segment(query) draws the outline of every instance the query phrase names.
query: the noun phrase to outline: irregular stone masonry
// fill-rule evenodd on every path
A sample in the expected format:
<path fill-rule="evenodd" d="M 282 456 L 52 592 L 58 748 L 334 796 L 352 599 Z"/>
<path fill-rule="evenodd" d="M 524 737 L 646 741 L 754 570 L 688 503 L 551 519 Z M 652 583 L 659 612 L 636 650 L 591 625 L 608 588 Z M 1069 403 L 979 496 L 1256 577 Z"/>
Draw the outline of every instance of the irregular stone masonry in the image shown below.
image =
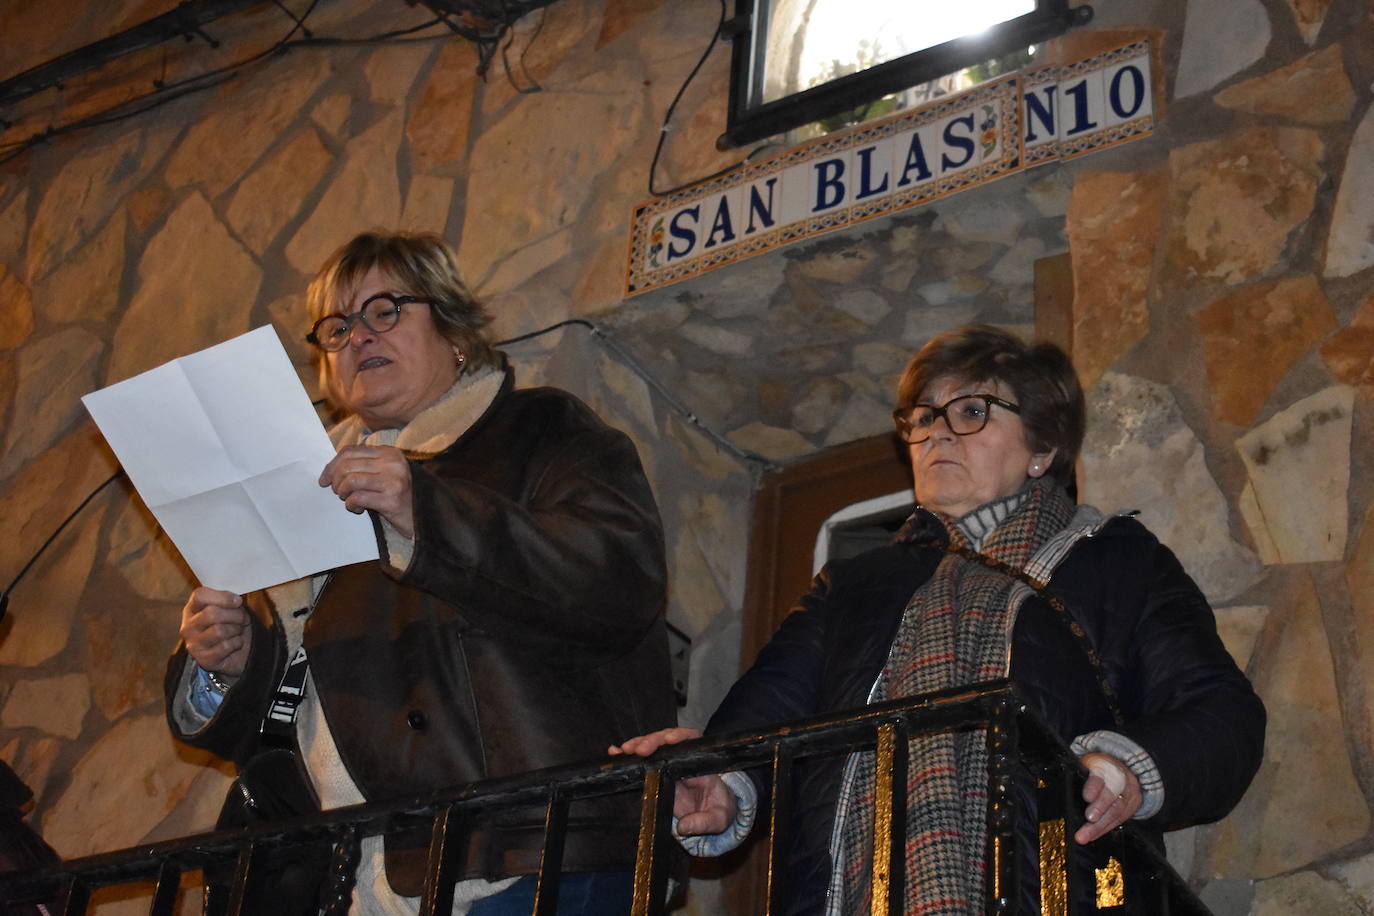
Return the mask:
<path fill-rule="evenodd" d="M 518 93 L 497 62 L 484 80 L 475 75 L 472 48 L 455 39 L 303 49 L 272 57 L 211 92 L 60 139 L 0 165 L 0 516 L 0 576 L 12 577 L 65 516 L 115 468 L 76 400 L 85 391 L 271 321 L 310 389 L 319 392 L 301 336 L 304 283 L 322 256 L 357 230 L 379 224 L 442 231 L 459 245 L 465 270 L 494 313 L 496 339 L 590 316 L 655 375 L 656 389 L 577 326 L 510 347 L 521 381 L 571 389 L 636 440 L 657 493 L 669 540 L 670 620 L 694 639 L 685 723 L 700 725 L 736 673 L 755 468 L 668 405 L 665 390 L 724 440 L 781 464 L 888 429 L 892 390 L 906 356 L 935 332 L 973 320 L 1033 331 L 1037 262 L 1069 254 L 1073 294 L 1059 306 L 1093 406 L 1080 493 L 1106 510 L 1137 508 L 1211 596 L 1224 640 L 1270 708 L 1269 750 L 1254 789 L 1225 822 L 1169 835 L 1170 856 L 1220 915 L 1364 911 L 1374 905 L 1368 789 L 1374 785 L 1374 633 L 1370 402 L 1374 381 L 1374 124 L 1367 51 L 1374 43 L 1368 3 L 1319 0 L 1096 3 L 1093 24 L 1044 49 L 1047 60 L 1079 60 L 1144 35 L 1159 48 L 1162 109 L 1154 136 L 1077 160 L 1038 169 L 623 300 L 628 213 L 642 198 L 663 112 L 714 28 L 717 6 L 708 0 L 562 0 L 516 27 L 511 71 L 541 91 Z M 114 483 L 91 504 L 15 590 L 0 638 L 0 752 L 38 792 L 32 821 L 68 857 L 203 829 L 214 821 L 227 771 L 171 745 L 160 716 L 160 675 L 191 579 L 127 487 Z M 677 183 L 736 161 L 713 144 L 725 127 L 726 53 L 717 51 L 686 95 L 667 141 L 657 180 Z M 0 44 L 61 54 L 90 24 L 148 15 L 147 3 L 76 0 L 64 17 L 38 16 L 21 4 L 0 10 Z M 317 34 L 360 36 L 419 21 L 424 11 L 338 0 L 310 21 Z M 62 98 L 74 113 L 143 89 L 144 69 L 75 79 Z M 688 912 L 721 912 L 714 882 L 695 882 Z M 169 70 L 184 68 L 199 45 L 169 50 Z"/>

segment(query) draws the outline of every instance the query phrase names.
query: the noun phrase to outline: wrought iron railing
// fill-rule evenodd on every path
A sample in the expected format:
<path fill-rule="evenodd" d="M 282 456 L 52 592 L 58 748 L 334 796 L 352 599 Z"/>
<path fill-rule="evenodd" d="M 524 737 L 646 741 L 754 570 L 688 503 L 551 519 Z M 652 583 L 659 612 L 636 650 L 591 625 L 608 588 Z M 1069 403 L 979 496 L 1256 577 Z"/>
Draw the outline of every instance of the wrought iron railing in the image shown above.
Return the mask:
<path fill-rule="evenodd" d="M 276 851 L 309 845 L 332 848 L 332 869 L 323 891 L 326 913 L 346 913 L 361 838 L 425 819 L 432 830 L 421 915 L 449 914 L 462 856 L 461 829 L 465 821 L 506 806 L 542 804 L 547 812 L 533 914 L 554 914 L 568 807 L 581 798 L 635 792 L 642 801 L 634 880 L 633 915 L 648 916 L 665 911 L 669 859 L 675 854 L 670 829 L 673 787 L 679 779 L 712 772 L 759 768 L 771 769 L 771 817 L 759 824 L 768 857 L 766 888 L 759 912 L 779 913 L 787 891 L 781 853 L 790 825 L 790 785 L 794 761 L 812 756 L 876 748 L 875 849 L 873 877 L 873 915 L 903 912 L 903 869 L 907 737 L 941 730 L 985 726 L 990 757 L 986 913 L 1024 913 L 1024 862 L 1038 868 L 1039 913 L 1077 916 L 1082 870 L 1070 866 L 1072 835 L 1082 821 L 1081 786 L 1085 773 L 1065 745 L 1004 680 L 967 688 L 871 706 L 847 715 L 821 717 L 758 732 L 723 736 L 665 749 L 653 758 L 618 757 L 582 765 L 560 767 L 387 802 L 350 807 L 276 823 L 199 835 L 71 860 L 39 872 L 0 874 L 0 903 L 4 911 L 42 901 L 53 914 L 85 914 L 93 891 L 104 886 L 155 882 L 149 916 L 172 916 L 184 873 L 199 871 L 207 879 L 205 912 L 214 916 L 242 916 L 249 877 Z M 1086 893 L 1107 913 L 1129 902 L 1136 913 L 1202 915 L 1210 913 L 1142 832 L 1128 824 L 1092 846 L 1101 862 Z M 1038 849 L 1018 849 L 1018 779 L 1032 781 L 1038 827 L 1019 836 L 1038 836 Z"/>

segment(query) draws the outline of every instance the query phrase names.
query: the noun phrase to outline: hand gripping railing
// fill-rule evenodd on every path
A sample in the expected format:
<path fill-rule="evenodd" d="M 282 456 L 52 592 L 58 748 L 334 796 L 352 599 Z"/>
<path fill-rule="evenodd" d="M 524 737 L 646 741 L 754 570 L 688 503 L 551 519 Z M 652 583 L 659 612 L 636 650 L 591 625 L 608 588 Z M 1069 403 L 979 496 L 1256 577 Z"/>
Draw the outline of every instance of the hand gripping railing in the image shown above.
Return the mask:
<path fill-rule="evenodd" d="M 0 874 L 0 912 L 43 901 L 54 914 L 85 914 L 92 891 L 103 886 L 154 882 L 149 916 L 173 916 L 182 874 L 199 870 L 209 878 L 205 911 L 212 916 L 242 916 L 249 878 L 274 851 L 307 845 L 332 848 L 331 873 L 322 894 L 326 914 L 346 914 L 360 840 L 425 817 L 432 829 L 421 915 L 450 913 L 454 884 L 462 870 L 460 832 L 464 821 L 507 806 L 543 804 L 547 817 L 532 914 L 553 916 L 570 804 L 580 799 L 632 791 L 641 794 L 641 815 L 634 875 L 632 916 L 651 916 L 665 911 L 669 860 L 678 853 L 670 833 L 673 787 L 678 780 L 701 774 L 759 768 L 771 770 L 770 815 L 762 841 L 767 843 L 767 883 L 758 913 L 781 914 L 787 891 L 781 855 L 791 823 L 790 787 L 794 761 L 811 756 L 876 749 L 875 850 L 871 879 L 874 916 L 903 913 L 907 742 L 910 736 L 944 730 L 985 726 L 990 768 L 984 912 L 1005 916 L 1026 911 L 1025 901 L 1038 883 L 1039 905 L 1029 911 L 1060 916 L 1123 911 L 1204 916 L 1209 912 L 1142 832 L 1128 824 L 1079 853 L 1103 864 L 1077 867 L 1070 839 L 1084 817 L 1079 792 L 1086 774 L 1065 745 L 1004 680 L 871 706 L 848 714 L 819 717 L 770 729 L 715 737 L 667 748 L 650 758 L 619 757 L 581 765 L 559 767 L 391 801 L 350 807 L 276 823 L 205 834 L 76 859 L 37 872 Z M 1017 782 L 1031 785 L 1036 824 L 1027 831 Z M 1086 872 L 1095 886 L 1078 888 Z"/>

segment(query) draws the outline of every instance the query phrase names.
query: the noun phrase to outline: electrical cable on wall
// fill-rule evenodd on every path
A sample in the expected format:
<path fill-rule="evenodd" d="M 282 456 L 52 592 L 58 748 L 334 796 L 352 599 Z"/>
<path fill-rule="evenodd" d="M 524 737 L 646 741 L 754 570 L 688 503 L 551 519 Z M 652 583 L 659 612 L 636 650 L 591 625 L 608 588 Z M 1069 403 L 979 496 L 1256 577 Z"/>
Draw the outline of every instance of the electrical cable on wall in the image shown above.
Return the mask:
<path fill-rule="evenodd" d="M 547 18 L 547 7 L 541 9 L 539 21 L 522 50 L 518 60 L 523 77 L 527 82 L 526 86 L 518 85 L 512 72 L 508 52 L 514 40 L 514 30 L 508 30 L 507 37 L 501 51 L 503 64 L 507 80 L 516 91 L 521 94 L 527 94 L 542 91 L 542 86 L 530 75 L 526 61 L 526 57 L 530 48 L 542 32 Z"/>
<path fill-rule="evenodd" d="M 751 475 L 757 479 L 757 475 L 776 469 L 776 465 L 760 454 L 740 447 L 721 434 L 712 429 L 650 373 L 624 347 L 587 319 L 575 318 L 561 321 L 541 329 L 496 342 L 495 347 L 506 347 L 539 337 L 569 326 L 583 327 L 653 389 L 672 410 L 718 445 L 751 465 Z M 122 468 L 99 484 L 57 527 L 34 553 L 0 595 L 0 621 L 5 617 L 10 595 L 45 551 L 98 494 L 123 474 Z M 322 404 L 322 400 L 314 402 L 316 407 Z"/>
<path fill-rule="evenodd" d="M 61 126 L 50 125 L 43 131 L 17 142 L 0 145 L 0 150 L 8 150 L 7 154 L 0 156 L 0 165 L 16 157 L 33 146 L 59 135 L 125 120 L 169 103 L 178 98 L 218 86 L 237 75 L 239 71 L 262 59 L 282 52 L 293 44 L 292 37 L 299 32 L 309 34 L 305 23 L 320 1 L 312 0 L 305 12 L 299 16 L 288 14 L 294 23 L 285 36 L 266 49 L 243 59 L 170 84 L 156 80 L 154 92 L 120 104 L 111 109 Z"/>
<path fill-rule="evenodd" d="M 688 407 L 673 394 L 634 357 L 629 351 L 589 320 L 574 318 L 559 322 L 542 329 L 498 342 L 496 346 L 503 347 L 537 337 L 567 326 L 583 326 L 609 350 L 656 391 L 675 413 L 703 432 L 717 444 L 747 462 L 756 463 L 760 470 L 767 471 L 776 469 L 776 465 L 760 454 L 740 447 L 724 436 L 711 429 Z"/>
<path fill-rule="evenodd" d="M 507 53 L 514 38 L 509 23 L 503 22 L 494 36 L 486 36 L 453 22 L 445 11 L 435 10 L 435 18 L 411 27 L 379 33 L 365 38 L 344 38 L 314 35 L 305 24 L 320 0 L 314 0 L 299 17 L 282 7 L 293 23 L 286 35 L 266 49 L 236 62 L 169 84 L 155 81 L 156 90 L 102 112 L 63 125 L 52 125 L 19 141 L 0 144 L 0 165 L 57 136 L 126 120 L 160 107 L 182 97 L 212 89 L 237 76 L 240 71 L 265 58 L 281 54 L 297 48 L 436 41 L 446 36 L 410 37 L 439 25 L 473 42 L 479 49 L 479 74 L 485 75 L 492 55 L 499 46 L 508 82 L 522 95 L 541 90 L 539 83 L 531 78 L 523 60 L 533 42 L 539 37 L 544 25 L 544 14 L 518 59 L 527 86 L 517 82 Z M 739 161 L 709 174 L 660 191 L 655 186 L 657 170 L 677 106 L 713 51 L 727 24 L 726 0 L 719 0 L 720 14 L 707 46 L 679 89 L 666 111 L 649 169 L 648 193 L 659 198 L 730 172 L 777 144 L 763 143 Z M 0 127 L 11 127 L 11 122 L 0 120 Z M 305 37 L 293 38 L 298 32 Z"/>
<path fill-rule="evenodd" d="M 720 14 L 717 24 L 703 53 L 682 84 L 666 111 L 655 150 L 649 168 L 648 191 L 651 196 L 663 197 L 723 175 L 751 161 L 761 152 L 777 144 L 771 142 L 760 145 L 739 161 L 703 177 L 693 179 L 670 188 L 658 190 L 654 187 L 657 167 L 659 163 L 675 110 L 689 87 L 711 54 L 726 27 L 727 13 L 725 0 L 719 0 Z"/>
<path fill-rule="evenodd" d="M 494 35 L 484 35 L 451 21 L 448 13 L 428 7 L 436 13 L 435 17 L 417 25 L 383 32 L 362 38 L 347 38 L 315 35 L 305 24 L 320 2 L 313 0 L 299 17 L 276 0 L 275 4 L 292 20 L 293 25 L 283 37 L 264 50 L 237 61 L 169 84 L 159 80 L 154 81 L 155 90 L 95 114 L 61 125 L 50 124 L 44 129 L 21 140 L 0 144 L 0 165 L 33 147 L 61 135 L 126 120 L 160 107 L 185 96 L 205 91 L 225 83 L 253 64 L 298 48 L 443 41 L 455 33 L 477 45 L 479 57 L 478 73 L 484 76 L 493 54 L 505 37 L 502 58 L 507 78 L 518 93 L 527 94 L 541 89 L 524 68 L 524 56 L 543 28 L 543 16 L 518 59 L 528 85 L 517 84 L 507 54 L 513 35 L 510 22 L 502 21 Z M 416 36 L 441 24 L 449 30 L 441 35 Z M 12 126 L 12 122 L 0 118 L 0 131 Z"/>
<path fill-rule="evenodd" d="M 49 536 L 25 564 L 0 596 L 0 621 L 5 617 L 10 594 L 50 545 L 87 505 L 107 486 L 124 474 L 121 468 L 96 487 L 62 522 Z"/>

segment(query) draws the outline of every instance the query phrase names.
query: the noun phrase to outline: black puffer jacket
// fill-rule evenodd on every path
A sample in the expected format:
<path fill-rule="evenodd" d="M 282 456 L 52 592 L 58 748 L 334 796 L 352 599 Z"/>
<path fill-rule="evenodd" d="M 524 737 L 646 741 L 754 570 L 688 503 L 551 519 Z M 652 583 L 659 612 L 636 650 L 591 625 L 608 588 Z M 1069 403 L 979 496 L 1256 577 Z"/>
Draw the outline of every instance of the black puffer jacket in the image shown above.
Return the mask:
<path fill-rule="evenodd" d="M 629 736 L 673 725 L 675 714 L 664 623 L 665 566 L 663 536 L 655 503 L 632 442 L 566 392 L 548 388 L 513 390 L 509 375 L 499 395 L 472 427 L 437 456 L 411 461 L 415 532 L 413 558 L 403 574 L 386 562 L 386 542 L 377 526 L 383 560 L 335 569 L 304 629 L 304 644 L 325 719 L 350 777 L 368 800 L 375 801 L 604 756 L 606 747 Z M 244 766 L 259 753 L 259 728 L 285 665 L 285 647 L 269 601 L 260 593 L 249 597 L 255 628 L 248 668 L 205 727 L 188 733 L 173 709 L 183 696 L 189 659 L 181 646 L 170 662 L 166 683 L 172 734 Z M 564 863 L 570 871 L 632 867 L 639 799 L 613 797 L 572 806 Z M 465 875 L 492 878 L 536 871 L 543 830 L 543 809 L 503 811 L 466 839 Z M 386 874 L 395 891 L 415 897 L 422 889 L 426 837 L 422 832 L 404 841 L 387 836 Z"/>
<path fill-rule="evenodd" d="M 1264 707 L 1218 638 L 1211 607 L 1171 552 L 1138 522 L 1122 516 L 1078 541 L 1053 575 L 1048 588 L 1071 611 L 1088 635 L 1118 696 L 1126 724 L 1117 727 L 1102 697 L 1101 686 L 1083 650 L 1046 600 L 1033 595 L 1022 604 L 1013 629 L 1010 676 L 1065 740 L 1098 729 L 1112 729 L 1131 738 L 1152 754 L 1166 787 L 1164 806 L 1145 826 L 1157 829 L 1222 818 L 1239 800 L 1261 762 L 1265 721 Z M 712 717 L 706 732 L 716 734 L 862 707 L 882 668 L 909 597 L 929 578 L 945 554 L 939 546 L 907 537 L 895 543 L 827 566 Z M 829 848 L 844 760 L 827 759 L 796 765 L 792 834 L 787 856 L 791 913 L 821 912 L 831 871 Z"/>

